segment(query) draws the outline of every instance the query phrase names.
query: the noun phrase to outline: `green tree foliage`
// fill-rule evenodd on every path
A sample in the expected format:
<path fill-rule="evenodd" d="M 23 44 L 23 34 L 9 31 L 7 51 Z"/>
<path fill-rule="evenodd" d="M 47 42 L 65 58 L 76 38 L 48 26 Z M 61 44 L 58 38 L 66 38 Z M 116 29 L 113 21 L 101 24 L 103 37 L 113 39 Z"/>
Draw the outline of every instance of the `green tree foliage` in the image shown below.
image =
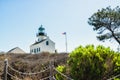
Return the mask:
<path fill-rule="evenodd" d="M 98 31 L 99 36 L 96 37 L 101 41 L 104 41 L 109 39 L 113 39 L 111 38 L 115 39 L 120 45 L 120 9 L 118 6 L 113 9 L 111 9 L 111 7 L 104 8 L 100 10 L 97 10 L 99 11 L 95 13 L 89 18 L 88 22 L 90 26 L 91 25 L 94 26 L 93 30 Z"/>
<path fill-rule="evenodd" d="M 80 46 L 74 50 L 70 55 L 69 53 L 69 57 L 68 64 L 70 69 L 71 77 L 75 80 L 105 80 L 115 76 L 119 74 L 120 74 L 120 54 L 118 54 L 118 53 L 111 50 L 109 49 L 111 48 L 106 48 L 102 46 L 97 46 L 96 48 L 92 45 L 88 45 L 84 47 L 82 46 Z"/>

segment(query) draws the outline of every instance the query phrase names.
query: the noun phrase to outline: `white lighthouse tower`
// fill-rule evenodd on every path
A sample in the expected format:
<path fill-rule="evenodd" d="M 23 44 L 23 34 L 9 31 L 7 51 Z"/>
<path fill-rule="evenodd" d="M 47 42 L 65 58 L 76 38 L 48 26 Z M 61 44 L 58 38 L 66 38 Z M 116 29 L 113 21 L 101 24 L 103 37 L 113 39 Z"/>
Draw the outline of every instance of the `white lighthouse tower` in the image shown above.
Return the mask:
<path fill-rule="evenodd" d="M 51 40 L 50 39 L 45 32 L 45 27 L 44 29 L 42 25 L 38 28 L 38 32 L 36 36 L 37 37 L 37 41 L 30 46 L 30 53 L 34 53 L 34 54 L 38 53 L 45 52 L 55 53 L 55 43 Z"/>

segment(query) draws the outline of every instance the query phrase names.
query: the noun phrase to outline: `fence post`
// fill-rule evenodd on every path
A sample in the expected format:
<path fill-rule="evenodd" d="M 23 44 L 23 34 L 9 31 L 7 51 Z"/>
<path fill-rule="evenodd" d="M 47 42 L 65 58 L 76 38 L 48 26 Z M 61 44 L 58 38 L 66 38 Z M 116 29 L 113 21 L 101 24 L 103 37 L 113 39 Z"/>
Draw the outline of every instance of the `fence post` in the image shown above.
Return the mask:
<path fill-rule="evenodd" d="M 50 80 L 54 80 L 52 79 L 53 75 L 53 68 L 52 70 L 53 66 L 52 68 L 52 62 L 50 60 L 49 64 L 50 70 L 50 75 L 49 73 L 50 77 Z"/>
<path fill-rule="evenodd" d="M 4 64 L 4 76 L 3 80 L 7 80 L 7 71 L 8 65 L 8 61 L 9 60 L 5 59 Z"/>

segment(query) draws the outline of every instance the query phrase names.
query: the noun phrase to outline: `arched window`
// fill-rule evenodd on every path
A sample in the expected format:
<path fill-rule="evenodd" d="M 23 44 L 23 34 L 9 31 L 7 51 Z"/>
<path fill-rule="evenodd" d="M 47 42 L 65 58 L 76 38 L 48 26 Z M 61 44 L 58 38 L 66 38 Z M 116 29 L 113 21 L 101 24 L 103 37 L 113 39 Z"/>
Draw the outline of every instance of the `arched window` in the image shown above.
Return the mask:
<path fill-rule="evenodd" d="M 46 41 L 46 45 L 49 45 L 49 43 L 50 42 Z"/>

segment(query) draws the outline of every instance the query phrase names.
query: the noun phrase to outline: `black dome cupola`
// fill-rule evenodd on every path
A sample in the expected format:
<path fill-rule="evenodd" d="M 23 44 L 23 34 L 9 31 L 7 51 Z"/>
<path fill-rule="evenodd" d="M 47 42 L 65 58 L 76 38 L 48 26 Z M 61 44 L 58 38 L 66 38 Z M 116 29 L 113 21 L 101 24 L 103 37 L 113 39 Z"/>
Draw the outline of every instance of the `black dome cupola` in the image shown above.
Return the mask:
<path fill-rule="evenodd" d="M 45 27 L 44 29 L 42 24 L 38 29 L 37 37 L 40 36 L 46 36 L 45 29 Z"/>

